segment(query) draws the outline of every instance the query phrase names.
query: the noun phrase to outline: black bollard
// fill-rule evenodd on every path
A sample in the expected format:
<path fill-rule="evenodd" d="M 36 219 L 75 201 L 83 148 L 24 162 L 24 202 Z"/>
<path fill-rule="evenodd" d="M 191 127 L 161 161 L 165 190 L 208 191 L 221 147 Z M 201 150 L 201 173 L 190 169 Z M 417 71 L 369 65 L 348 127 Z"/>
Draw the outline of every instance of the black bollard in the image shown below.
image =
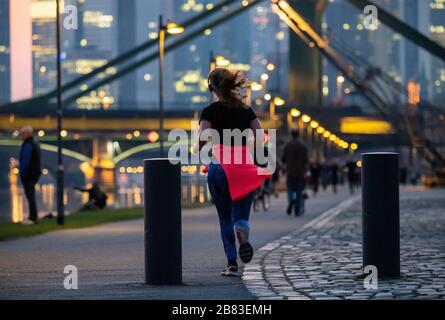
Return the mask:
<path fill-rule="evenodd" d="M 182 284 L 182 238 L 181 215 L 181 175 L 180 164 L 172 164 L 170 159 L 149 159 L 144 161 L 145 168 L 144 174 L 145 226 L 145 280 L 146 284 L 157 285 L 167 284 L 172 285 L 177 285 Z"/>
<path fill-rule="evenodd" d="M 399 171 L 398 169 L 399 157 L 398 153 L 367 153 L 362 155 L 362 203 L 363 225 L 363 267 L 370 265 L 377 267 L 378 276 L 383 278 L 400 277 L 400 251 L 399 220 Z"/>

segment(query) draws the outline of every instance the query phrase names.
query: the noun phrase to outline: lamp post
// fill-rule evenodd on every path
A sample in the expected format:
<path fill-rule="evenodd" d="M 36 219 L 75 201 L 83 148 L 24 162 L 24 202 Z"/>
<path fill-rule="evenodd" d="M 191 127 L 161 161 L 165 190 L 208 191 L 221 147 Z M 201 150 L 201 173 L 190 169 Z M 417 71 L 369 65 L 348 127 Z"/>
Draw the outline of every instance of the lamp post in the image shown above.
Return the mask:
<path fill-rule="evenodd" d="M 304 114 L 301 119 L 303 123 L 303 138 L 308 145 L 308 129 L 309 125 L 308 125 L 311 121 L 312 120 L 311 117 L 305 114 Z"/>
<path fill-rule="evenodd" d="M 285 101 L 285 100 L 279 97 L 275 97 L 275 98 L 270 100 L 270 107 L 269 105 L 270 112 L 269 110 L 271 120 L 276 120 L 276 106 L 284 106 L 286 102 Z"/>
<path fill-rule="evenodd" d="M 64 170 L 63 166 L 62 145 L 62 128 L 63 108 L 62 103 L 61 80 L 61 45 L 60 22 L 60 0 L 56 0 L 56 37 L 57 71 L 57 196 L 56 194 L 57 199 L 56 203 L 57 207 L 57 225 L 64 225 Z"/>
<path fill-rule="evenodd" d="M 253 92 L 257 92 L 263 90 L 263 86 L 261 83 L 253 82 L 247 87 L 246 92 L 247 98 L 246 96 L 247 103 L 246 103 L 250 108 L 252 105 Z"/>
<path fill-rule="evenodd" d="M 180 34 L 184 32 L 184 27 L 178 24 L 172 22 L 168 22 L 165 26 L 163 22 L 163 17 L 161 14 L 159 17 L 158 43 L 159 45 L 159 103 L 160 119 L 159 123 L 160 143 L 160 156 L 162 157 L 164 153 L 164 96 L 163 77 L 164 67 L 165 45 L 165 41 L 166 33 L 170 35 Z"/>
<path fill-rule="evenodd" d="M 216 62 L 213 51 L 210 51 L 209 68 L 210 72 L 212 72 L 216 67 Z"/>

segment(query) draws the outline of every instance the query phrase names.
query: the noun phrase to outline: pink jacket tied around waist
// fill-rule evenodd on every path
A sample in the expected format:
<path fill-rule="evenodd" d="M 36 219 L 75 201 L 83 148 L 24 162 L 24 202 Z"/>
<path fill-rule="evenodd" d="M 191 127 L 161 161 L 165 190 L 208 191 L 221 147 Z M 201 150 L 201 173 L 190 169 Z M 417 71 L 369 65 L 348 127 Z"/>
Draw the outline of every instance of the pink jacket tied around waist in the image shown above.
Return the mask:
<path fill-rule="evenodd" d="M 250 150 L 245 146 L 227 146 L 219 144 L 212 147 L 213 155 L 224 170 L 228 183 L 230 193 L 233 201 L 239 200 L 245 197 L 263 185 L 264 180 L 271 177 L 270 173 L 264 169 L 255 165 Z"/>

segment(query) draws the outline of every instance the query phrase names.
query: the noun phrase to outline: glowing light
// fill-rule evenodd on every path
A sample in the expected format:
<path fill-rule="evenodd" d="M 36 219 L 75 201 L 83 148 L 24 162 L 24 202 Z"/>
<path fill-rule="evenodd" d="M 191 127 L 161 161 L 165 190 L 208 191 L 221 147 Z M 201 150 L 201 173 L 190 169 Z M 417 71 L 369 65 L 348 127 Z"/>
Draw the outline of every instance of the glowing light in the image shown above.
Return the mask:
<path fill-rule="evenodd" d="M 361 168 L 362 166 L 362 161 L 358 160 L 360 161 L 356 161 L 358 162 L 356 163 L 358 168 Z"/>
<path fill-rule="evenodd" d="M 274 71 L 275 69 L 275 65 L 271 63 L 269 63 L 266 68 L 267 68 L 268 71 Z"/>
<path fill-rule="evenodd" d="M 416 105 L 420 103 L 421 93 L 421 88 L 419 83 L 413 81 L 409 81 L 407 85 L 408 96 L 409 104 L 412 105 Z"/>
<path fill-rule="evenodd" d="M 291 116 L 295 118 L 299 117 L 301 114 L 301 113 L 298 109 L 294 108 L 292 108 L 290 112 Z"/>
<path fill-rule="evenodd" d="M 271 99 L 271 95 L 269 94 L 265 94 L 264 98 L 266 101 L 270 101 Z"/>
<path fill-rule="evenodd" d="M 141 134 L 140 131 L 136 131 L 138 130 L 134 131 L 133 136 L 137 138 L 138 136 L 139 138 Z"/>
<path fill-rule="evenodd" d="M 389 134 L 394 132 L 393 128 L 391 123 L 383 120 L 375 119 L 360 117 L 343 117 L 340 122 L 340 132 L 348 134 Z"/>
<path fill-rule="evenodd" d="M 325 128 L 321 127 L 320 125 L 317 129 L 317 133 L 319 134 L 323 134 L 325 132 Z"/>
<path fill-rule="evenodd" d="M 147 134 L 147 136 L 148 141 L 150 141 L 152 143 L 154 143 L 158 141 L 159 139 L 159 134 L 155 131 L 153 131 Z"/>
<path fill-rule="evenodd" d="M 319 123 L 315 121 L 311 121 L 311 122 L 310 124 L 311 128 L 315 129 L 319 127 Z"/>
<path fill-rule="evenodd" d="M 82 162 L 79 167 L 80 169 L 88 179 L 90 179 L 94 177 L 94 167 L 89 164 L 91 163 L 87 162 Z"/>
<path fill-rule="evenodd" d="M 60 133 L 61 137 L 67 137 L 68 135 L 68 134 L 67 130 L 62 130 Z"/>
<path fill-rule="evenodd" d="M 337 78 L 337 82 L 341 84 L 342 83 L 344 83 L 345 79 L 343 76 L 338 76 Z"/>
<path fill-rule="evenodd" d="M 355 151 L 356 150 L 359 148 L 358 144 L 354 143 L 353 142 L 350 146 L 351 149 Z"/>
<path fill-rule="evenodd" d="M 250 88 L 251 86 L 251 90 L 254 91 L 259 91 L 263 90 L 263 85 L 259 83 L 255 82 L 252 82 Z"/>
<path fill-rule="evenodd" d="M 173 22 L 168 22 L 166 26 L 166 30 L 168 34 L 175 35 L 183 33 L 185 30 L 183 26 Z"/>
<path fill-rule="evenodd" d="M 231 63 L 231 61 L 224 57 L 225 56 L 220 55 L 216 57 L 215 62 L 216 60 L 216 65 L 219 67 L 226 67 L 230 65 Z"/>
<path fill-rule="evenodd" d="M 261 80 L 266 81 L 269 79 L 269 75 L 265 73 L 264 72 L 261 76 Z"/>
<path fill-rule="evenodd" d="M 311 121 L 311 117 L 305 114 L 305 115 L 302 116 L 302 121 L 305 123 L 309 123 Z"/>
<path fill-rule="evenodd" d="M 132 133 L 131 135 L 130 133 L 126 135 L 127 140 L 131 140 L 133 138 Z"/>
<path fill-rule="evenodd" d="M 274 100 L 274 104 L 277 106 L 283 106 L 285 104 L 285 100 L 279 97 L 275 97 Z"/>
<path fill-rule="evenodd" d="M 45 131 L 41 130 L 38 131 L 38 136 L 40 137 L 44 137 L 45 135 Z"/>
<path fill-rule="evenodd" d="M 323 135 L 326 139 L 330 138 L 331 134 L 331 132 L 329 131 L 325 131 L 323 134 Z"/>

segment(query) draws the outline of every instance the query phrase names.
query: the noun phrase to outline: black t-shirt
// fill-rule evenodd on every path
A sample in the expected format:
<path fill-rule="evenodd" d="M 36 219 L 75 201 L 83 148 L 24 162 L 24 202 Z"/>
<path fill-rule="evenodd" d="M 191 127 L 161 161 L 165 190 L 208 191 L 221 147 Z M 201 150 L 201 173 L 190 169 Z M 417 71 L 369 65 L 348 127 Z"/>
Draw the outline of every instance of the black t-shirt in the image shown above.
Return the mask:
<path fill-rule="evenodd" d="M 220 138 L 220 143 L 223 143 L 223 130 L 228 129 L 232 130 L 234 129 L 238 129 L 242 131 L 251 127 L 251 122 L 257 118 L 255 112 L 250 108 L 230 107 L 225 104 L 221 102 L 216 102 L 205 108 L 203 111 L 202 110 L 200 121 L 205 120 L 211 122 L 211 128 L 216 130 L 219 134 Z M 244 138 L 242 143 L 245 144 Z M 234 143 L 229 143 L 232 145 Z"/>

